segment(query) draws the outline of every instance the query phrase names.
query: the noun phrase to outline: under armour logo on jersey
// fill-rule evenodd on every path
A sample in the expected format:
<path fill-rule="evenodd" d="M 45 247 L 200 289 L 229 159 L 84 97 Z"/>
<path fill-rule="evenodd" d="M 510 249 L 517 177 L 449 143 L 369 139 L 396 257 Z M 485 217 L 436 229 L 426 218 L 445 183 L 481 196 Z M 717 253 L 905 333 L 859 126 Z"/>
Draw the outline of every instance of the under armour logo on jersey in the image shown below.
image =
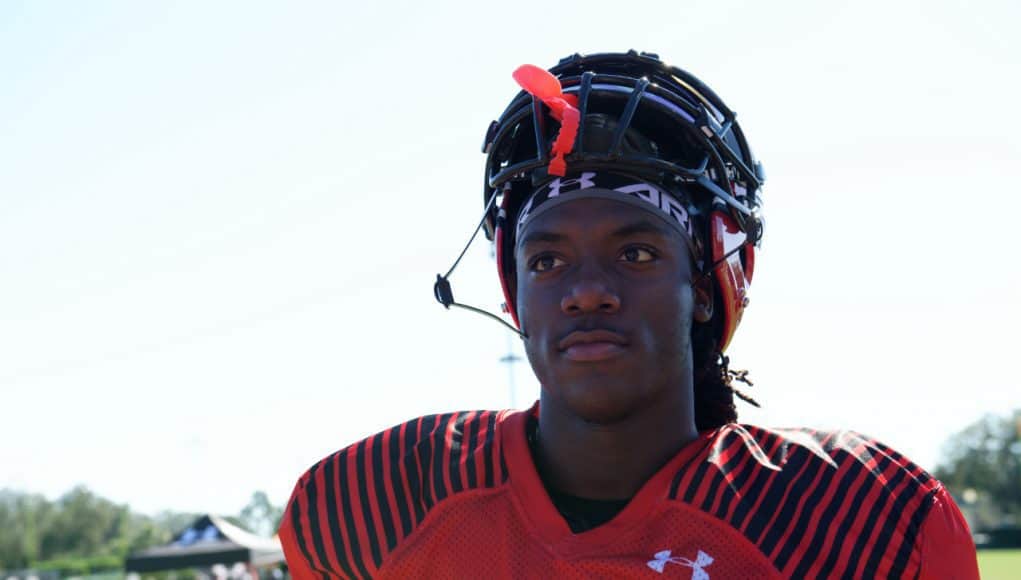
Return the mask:
<path fill-rule="evenodd" d="M 672 556 L 671 550 L 665 550 L 659 552 L 654 555 L 654 559 L 647 562 L 649 567 L 661 574 L 664 572 L 665 566 L 669 563 L 678 564 L 682 566 L 693 568 L 691 580 L 710 580 L 710 575 L 703 569 L 713 563 L 714 559 L 709 555 L 700 549 L 694 561 L 680 556 Z"/>

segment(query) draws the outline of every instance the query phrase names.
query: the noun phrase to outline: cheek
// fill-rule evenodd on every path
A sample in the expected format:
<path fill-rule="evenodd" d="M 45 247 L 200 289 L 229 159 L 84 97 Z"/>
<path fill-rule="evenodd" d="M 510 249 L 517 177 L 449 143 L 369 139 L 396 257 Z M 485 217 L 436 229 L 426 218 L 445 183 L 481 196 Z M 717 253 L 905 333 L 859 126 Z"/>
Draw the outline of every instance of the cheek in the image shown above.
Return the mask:
<path fill-rule="evenodd" d="M 546 372 L 551 362 L 549 358 L 555 349 L 555 343 L 558 339 L 551 322 L 558 318 L 559 303 L 551 291 L 543 292 L 543 288 L 528 284 L 527 281 L 517 283 L 515 293 L 516 313 L 522 330 L 529 337 L 522 342 L 526 355 L 534 371 L 541 382 L 549 379 Z"/>
<path fill-rule="evenodd" d="M 671 352 L 686 351 L 690 342 L 690 334 L 693 322 L 694 300 L 692 289 L 687 285 L 669 284 L 643 293 L 637 302 L 642 311 L 641 319 L 643 320 L 647 337 L 655 346 L 656 350 L 663 352 Z"/>
<path fill-rule="evenodd" d="M 525 342 L 526 350 L 530 349 L 539 350 L 538 342 L 542 340 L 544 333 L 543 320 L 552 320 L 547 311 L 544 315 L 544 295 L 536 288 L 525 281 L 520 282 L 526 274 L 519 272 L 514 285 L 513 296 L 515 312 L 521 328 L 530 337 Z M 530 359 L 533 354 L 529 353 Z"/>
<path fill-rule="evenodd" d="M 523 288 L 523 284 L 519 282 L 522 278 L 522 274 L 518 271 L 513 279 L 508 281 L 508 286 L 511 290 L 513 303 L 513 307 L 518 319 L 523 326 L 525 323 L 526 313 L 530 310 L 524 298 L 528 296 L 527 288 Z"/>

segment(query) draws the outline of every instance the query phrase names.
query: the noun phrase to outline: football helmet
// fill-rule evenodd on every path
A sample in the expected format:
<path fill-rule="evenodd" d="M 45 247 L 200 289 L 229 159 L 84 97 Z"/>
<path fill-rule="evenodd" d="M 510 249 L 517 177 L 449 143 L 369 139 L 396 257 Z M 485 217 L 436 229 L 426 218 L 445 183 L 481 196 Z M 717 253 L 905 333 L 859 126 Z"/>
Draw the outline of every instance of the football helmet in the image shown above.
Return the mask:
<path fill-rule="evenodd" d="M 756 161 L 732 110 L 710 89 L 691 74 L 662 62 L 656 54 L 631 51 L 624 53 L 576 54 L 563 59 L 546 73 L 536 67 L 521 67 L 514 76 L 525 90 L 518 93 L 500 117 L 489 126 L 482 148 L 487 157 L 483 190 L 484 226 L 487 237 L 495 242 L 497 265 L 505 299 L 504 309 L 520 328 L 515 309 L 514 223 L 522 204 L 533 191 L 566 171 L 603 170 L 633 176 L 677 194 L 689 203 L 691 214 L 700 227 L 695 264 L 701 275 L 712 277 L 714 292 L 713 328 L 718 352 L 726 350 L 748 303 L 747 294 L 754 270 L 755 252 L 763 233 L 760 192 L 765 177 L 760 163 Z M 611 118 L 612 138 L 585 140 L 586 118 Z M 642 136 L 643 147 L 627 146 L 635 134 Z"/>

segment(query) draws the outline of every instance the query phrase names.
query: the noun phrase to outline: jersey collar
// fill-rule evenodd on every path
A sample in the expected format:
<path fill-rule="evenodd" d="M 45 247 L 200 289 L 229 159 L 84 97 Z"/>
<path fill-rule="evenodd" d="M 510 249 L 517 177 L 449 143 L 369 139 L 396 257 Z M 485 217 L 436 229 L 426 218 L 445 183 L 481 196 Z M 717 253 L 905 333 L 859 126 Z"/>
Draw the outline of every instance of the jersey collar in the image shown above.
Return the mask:
<path fill-rule="evenodd" d="M 641 487 L 625 508 L 606 524 L 575 535 L 553 504 L 539 476 L 530 452 L 527 440 L 527 425 L 529 417 L 538 416 L 538 402 L 528 410 L 513 412 L 505 416 L 501 432 L 501 444 L 505 454 L 509 483 L 516 510 L 537 538 L 557 556 L 567 558 L 599 551 L 602 547 L 618 541 L 621 535 L 647 522 L 652 511 L 667 498 L 670 484 L 676 474 L 692 465 L 707 448 L 716 430 L 701 432 L 698 438 L 683 448 Z"/>

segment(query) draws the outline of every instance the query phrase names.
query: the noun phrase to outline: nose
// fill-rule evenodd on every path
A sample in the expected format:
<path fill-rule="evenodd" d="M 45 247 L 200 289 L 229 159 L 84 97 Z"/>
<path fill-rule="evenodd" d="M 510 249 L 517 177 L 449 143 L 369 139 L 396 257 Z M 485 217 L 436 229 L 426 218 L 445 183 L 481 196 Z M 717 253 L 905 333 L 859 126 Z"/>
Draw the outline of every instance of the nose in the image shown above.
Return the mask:
<path fill-rule="evenodd" d="M 570 315 L 575 315 L 597 313 L 611 314 L 620 310 L 620 297 L 603 282 L 596 279 L 590 278 L 574 282 L 561 300 L 561 308 L 564 313 Z"/>

